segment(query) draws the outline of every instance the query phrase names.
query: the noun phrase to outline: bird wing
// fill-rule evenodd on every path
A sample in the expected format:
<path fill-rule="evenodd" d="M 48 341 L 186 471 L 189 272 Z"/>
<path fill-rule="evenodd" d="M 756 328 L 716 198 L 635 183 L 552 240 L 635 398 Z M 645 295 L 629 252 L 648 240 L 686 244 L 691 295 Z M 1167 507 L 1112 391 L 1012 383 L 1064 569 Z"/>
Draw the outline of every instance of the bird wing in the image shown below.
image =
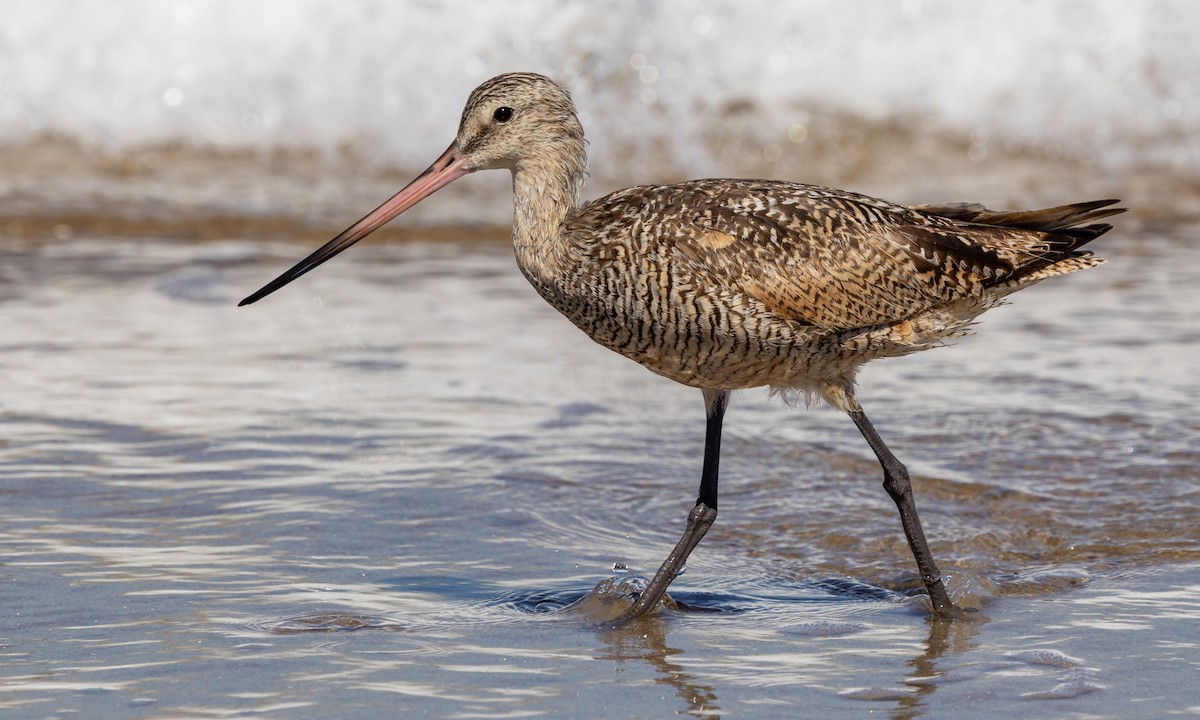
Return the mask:
<path fill-rule="evenodd" d="M 957 203 L 916 205 L 909 208 L 928 215 L 935 215 L 970 223 L 1013 227 L 1046 232 L 1062 231 L 1100 219 L 1123 213 L 1127 209 L 1109 207 L 1120 201 L 1116 199 L 1105 199 L 1036 210 L 1018 211 L 995 211 L 976 203 Z"/>
<path fill-rule="evenodd" d="M 1106 225 L 1074 226 L 1121 210 L 1101 209 L 1115 201 L 1100 201 L 1038 211 L 997 212 L 975 205 L 942 205 L 908 208 L 866 196 L 818 186 L 773 181 L 701 180 L 674 185 L 630 187 L 589 204 L 569 222 L 569 230 L 591 238 L 627 237 L 636 245 L 626 263 L 637 257 L 658 267 L 673 265 L 687 282 L 712 295 L 739 294 L 756 300 L 781 317 L 822 328 L 850 329 L 902 321 L 939 306 L 982 295 L 988 288 L 1032 276 L 1042 268 L 1068 258 L 1091 255 L 1075 249 L 1110 228 Z M 606 241 L 591 251 L 606 256 L 614 250 Z"/>
<path fill-rule="evenodd" d="M 968 225 L 922 213 L 864 196 L 811 186 L 782 183 L 707 182 L 671 186 L 675 208 L 695 208 L 678 226 L 673 243 L 678 261 L 697 279 L 752 297 L 780 316 L 820 327 L 846 329 L 901 321 L 931 308 L 982 293 L 984 289 L 1011 274 L 1036 247 L 1022 248 L 1022 244 L 1036 246 L 1036 232 Z"/>

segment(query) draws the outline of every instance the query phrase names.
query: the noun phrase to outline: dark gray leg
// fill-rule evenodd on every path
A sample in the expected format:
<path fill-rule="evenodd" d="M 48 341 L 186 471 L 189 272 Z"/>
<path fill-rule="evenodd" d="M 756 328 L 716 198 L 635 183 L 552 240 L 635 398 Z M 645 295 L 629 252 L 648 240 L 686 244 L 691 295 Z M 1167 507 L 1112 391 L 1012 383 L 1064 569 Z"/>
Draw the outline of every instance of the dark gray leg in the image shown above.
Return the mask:
<path fill-rule="evenodd" d="M 626 612 L 611 622 L 612 626 L 621 626 L 645 614 L 657 606 L 670 584 L 682 570 L 688 557 L 714 522 L 717 515 L 717 488 L 719 456 L 723 417 L 728 401 L 728 391 L 704 390 L 707 419 L 705 447 L 701 481 L 697 503 L 689 513 L 684 533 L 673 550 L 660 567 L 646 589 Z"/>
<path fill-rule="evenodd" d="M 946 617 L 960 617 L 964 612 L 950 601 L 940 574 L 927 543 L 918 515 L 908 470 L 891 452 L 882 440 L 865 414 L 860 410 L 848 412 L 881 463 L 884 473 L 884 488 L 898 507 L 903 529 L 932 603 L 934 615 Z"/>

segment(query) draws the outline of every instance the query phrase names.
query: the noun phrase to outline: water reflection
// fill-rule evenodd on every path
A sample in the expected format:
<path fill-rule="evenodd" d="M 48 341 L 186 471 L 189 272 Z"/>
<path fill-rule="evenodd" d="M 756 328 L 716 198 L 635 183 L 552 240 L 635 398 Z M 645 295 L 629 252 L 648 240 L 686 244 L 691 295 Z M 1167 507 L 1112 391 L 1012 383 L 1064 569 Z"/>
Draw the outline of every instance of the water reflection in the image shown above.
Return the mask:
<path fill-rule="evenodd" d="M 942 682 L 965 679 L 960 673 L 956 674 L 944 667 L 941 661 L 944 656 L 957 657 L 976 647 L 975 641 L 978 637 L 980 623 L 986 621 L 976 617 L 969 620 L 954 620 L 937 617 L 931 617 L 929 625 L 929 634 L 922 653 L 907 663 L 914 670 L 904 682 L 914 691 L 910 694 L 897 699 L 897 707 L 891 716 L 897 720 L 909 720 L 921 716 L 932 703 L 931 696 Z"/>
<path fill-rule="evenodd" d="M 700 717 L 720 717 L 722 713 L 714 686 L 700 681 L 687 670 L 686 653 L 667 642 L 678 611 L 668 609 L 657 615 L 648 616 L 623 628 L 605 628 L 599 631 L 605 650 L 602 658 L 621 663 L 640 661 L 653 669 L 658 682 L 672 686 L 676 697 L 685 702 L 684 714 Z M 920 717 L 929 705 L 932 695 L 943 682 L 957 682 L 971 676 L 961 670 L 945 670 L 940 661 L 944 655 L 959 656 L 974 648 L 983 616 L 970 620 L 930 619 L 929 634 L 921 653 L 907 663 L 914 671 L 907 678 L 894 680 L 893 684 L 841 689 L 837 692 L 841 697 L 863 701 L 896 703 L 891 715 L 898 720 Z M 818 652 L 797 662 L 798 657 L 791 653 L 760 656 L 752 661 L 758 682 L 764 681 L 764 673 L 777 676 L 771 685 L 778 685 L 784 672 L 789 678 L 782 683 L 811 681 L 827 672 L 813 669 L 814 663 L 827 663 L 836 673 L 837 655 L 826 656 Z M 796 638 L 796 630 L 809 637 L 829 637 L 872 631 L 869 625 L 857 623 L 804 622 L 791 627 L 791 637 Z M 1050 665 L 1051 654 L 1029 661 Z M 811 678 L 805 681 L 806 670 L 813 670 Z M 769 663 L 777 665 L 776 669 L 768 670 Z"/>
<path fill-rule="evenodd" d="M 721 712 L 715 689 L 711 686 L 697 681 L 678 660 L 684 653 L 679 648 L 671 647 L 667 641 L 669 625 L 658 618 L 649 615 L 622 628 L 605 629 L 598 632 L 604 649 L 598 658 L 610 661 L 618 665 L 629 662 L 644 662 L 654 670 L 656 682 L 672 688 L 675 696 L 684 702 L 683 714 L 699 717 L 720 718 Z"/>

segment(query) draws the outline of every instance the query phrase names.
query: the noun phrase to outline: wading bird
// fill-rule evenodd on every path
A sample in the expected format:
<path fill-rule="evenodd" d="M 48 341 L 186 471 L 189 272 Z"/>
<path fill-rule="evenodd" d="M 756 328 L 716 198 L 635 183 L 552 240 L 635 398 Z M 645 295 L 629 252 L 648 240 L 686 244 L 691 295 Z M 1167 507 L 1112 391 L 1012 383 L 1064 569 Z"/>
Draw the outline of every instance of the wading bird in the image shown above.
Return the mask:
<path fill-rule="evenodd" d="M 666 377 L 703 391 L 707 420 L 699 495 L 679 542 L 633 605 L 612 623 L 617 626 L 653 610 L 717 516 L 718 463 L 723 418 L 730 391 L 761 386 L 818 397 L 849 414 L 883 467 L 884 487 L 899 509 L 902 526 L 936 616 L 957 616 L 922 530 L 907 470 L 885 445 L 854 396 L 854 374 L 866 361 L 928 349 L 963 334 L 975 316 L 1002 303 L 1005 296 L 1048 277 L 1096 266 L 1104 261 L 1078 248 L 1112 228 L 1106 224 L 1083 224 L 1124 211 L 1107 199 L 1033 211 L 1000 212 L 969 204 L 906 207 L 854 193 L 791 182 L 721 179 L 628 188 L 583 205 L 580 197 L 587 170 L 584 134 L 569 93 L 548 77 L 517 72 L 489 79 L 470 94 L 454 142 L 430 167 L 396 195 L 240 304 L 255 302 L 320 265 L 453 180 L 480 169 L 509 169 L 514 182 L 514 252 L 521 271 L 544 299 L 597 342 Z"/>

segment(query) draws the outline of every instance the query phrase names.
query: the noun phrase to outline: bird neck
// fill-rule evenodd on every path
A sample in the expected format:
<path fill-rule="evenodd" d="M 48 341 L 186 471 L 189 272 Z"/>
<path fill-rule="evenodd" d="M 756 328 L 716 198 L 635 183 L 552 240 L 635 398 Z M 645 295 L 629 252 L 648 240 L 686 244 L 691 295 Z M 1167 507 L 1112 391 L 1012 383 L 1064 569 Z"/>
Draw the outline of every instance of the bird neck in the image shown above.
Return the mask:
<path fill-rule="evenodd" d="M 546 283 L 564 272 L 567 248 L 563 232 L 563 224 L 579 206 L 582 189 L 587 173 L 586 158 L 581 139 L 565 152 L 538 154 L 528 157 L 513 170 L 514 206 L 513 240 L 518 262 L 524 272 Z"/>

